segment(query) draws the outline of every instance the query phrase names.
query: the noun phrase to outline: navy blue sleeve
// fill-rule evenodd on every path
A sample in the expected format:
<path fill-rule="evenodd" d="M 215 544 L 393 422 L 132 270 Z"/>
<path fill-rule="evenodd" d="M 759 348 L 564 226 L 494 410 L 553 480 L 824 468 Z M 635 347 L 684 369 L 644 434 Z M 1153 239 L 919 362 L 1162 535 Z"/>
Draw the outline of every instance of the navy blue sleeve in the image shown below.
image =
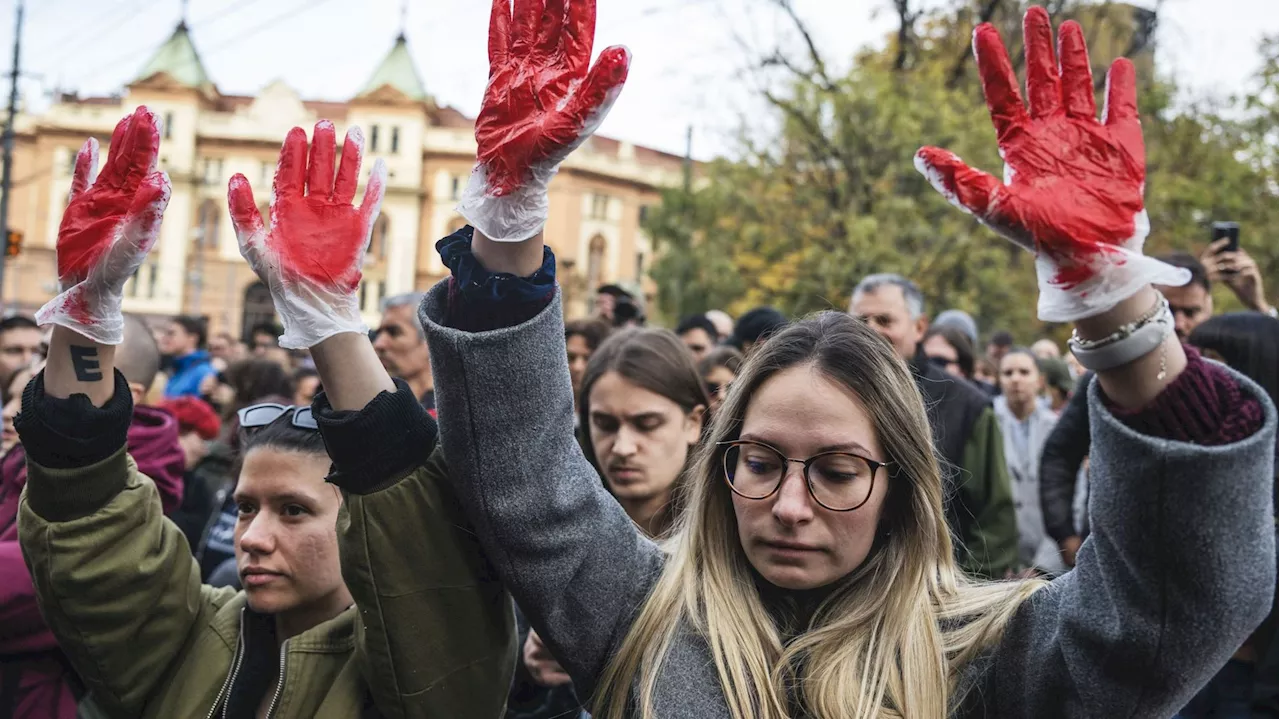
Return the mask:
<path fill-rule="evenodd" d="M 555 258 L 549 247 L 544 247 L 542 266 L 532 275 L 522 278 L 509 273 L 493 273 L 484 268 L 472 253 L 473 228 L 468 225 L 438 242 L 436 246 L 444 264 L 451 270 L 447 326 L 469 332 L 481 332 L 522 324 L 537 315 L 553 298 L 555 291 Z"/>

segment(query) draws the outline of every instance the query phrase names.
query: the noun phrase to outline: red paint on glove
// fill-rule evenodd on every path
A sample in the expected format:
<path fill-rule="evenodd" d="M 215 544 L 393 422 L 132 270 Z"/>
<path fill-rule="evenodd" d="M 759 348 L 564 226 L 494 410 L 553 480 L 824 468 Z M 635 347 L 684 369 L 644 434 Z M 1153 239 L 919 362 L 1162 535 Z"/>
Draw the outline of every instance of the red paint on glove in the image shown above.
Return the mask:
<path fill-rule="evenodd" d="M 490 195 L 501 196 L 520 188 L 528 178 L 531 167 L 546 161 L 558 162 L 584 138 L 584 129 L 619 90 L 627 77 L 631 57 L 625 47 L 608 47 L 589 70 L 596 16 L 595 0 L 515 0 L 513 10 L 507 0 L 493 0 L 489 39 L 490 78 L 476 126 L 479 162 L 487 168 Z"/>
<path fill-rule="evenodd" d="M 984 172 L 970 168 L 952 153 L 936 148 L 921 148 L 916 163 L 942 193 L 1005 236 L 1048 257 L 1058 269 L 1052 283 L 1068 290 L 1093 277 L 1105 254 L 1114 266 L 1118 248 L 1140 234 L 1134 220 L 1144 209 L 1142 194 L 1145 177 L 1145 154 L 1137 108 L 1133 65 L 1123 58 L 1114 62 L 1108 75 L 1107 107 L 1100 123 L 1095 117 L 1092 76 L 1080 25 L 1070 20 L 1060 27 L 1058 57 L 1055 61 L 1049 17 L 1043 9 L 1035 6 L 1026 13 L 1024 25 L 1030 107 L 1025 108 L 1009 58 L 997 30 L 990 24 L 979 25 L 974 34 L 974 49 L 986 99 L 1006 166 L 1011 175 L 1007 185 Z"/>

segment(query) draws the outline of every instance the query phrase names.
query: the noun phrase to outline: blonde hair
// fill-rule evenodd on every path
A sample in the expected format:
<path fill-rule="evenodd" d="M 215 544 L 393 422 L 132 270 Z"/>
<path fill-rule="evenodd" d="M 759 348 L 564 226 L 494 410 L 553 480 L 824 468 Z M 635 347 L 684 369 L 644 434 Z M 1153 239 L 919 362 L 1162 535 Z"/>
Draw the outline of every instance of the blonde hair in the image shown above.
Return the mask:
<path fill-rule="evenodd" d="M 790 702 L 799 698 L 809 713 L 829 719 L 885 717 L 942 717 L 959 701 L 956 678 L 967 663 L 998 640 L 1014 611 L 1044 582 L 979 583 L 957 569 L 943 508 L 943 485 L 923 402 L 908 369 L 886 342 L 862 322 L 840 313 L 827 312 L 793 324 L 776 335 L 748 361 L 698 450 L 687 479 L 688 504 L 666 546 L 669 555 L 662 574 L 602 676 L 594 698 L 593 715 L 601 719 L 617 719 L 632 714 L 651 719 L 656 687 L 664 659 L 681 630 L 690 630 L 707 643 L 733 719 L 781 719 L 790 715 Z M 857 394 L 867 411 L 894 471 L 882 469 L 890 486 L 882 507 L 876 546 L 860 567 L 832 587 L 799 635 L 788 643 L 756 588 L 755 575 L 739 542 L 730 491 L 723 478 L 717 442 L 737 439 L 752 395 L 768 379 L 785 368 L 808 365 Z"/>

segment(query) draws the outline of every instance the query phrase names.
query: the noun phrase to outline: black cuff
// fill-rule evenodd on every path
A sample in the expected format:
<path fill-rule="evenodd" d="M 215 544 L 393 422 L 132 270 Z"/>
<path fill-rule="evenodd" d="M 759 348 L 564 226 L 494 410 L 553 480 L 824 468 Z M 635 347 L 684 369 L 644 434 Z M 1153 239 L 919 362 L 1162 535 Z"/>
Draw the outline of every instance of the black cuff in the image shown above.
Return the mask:
<path fill-rule="evenodd" d="M 405 382 L 396 379 L 396 393 L 383 391 L 359 411 L 337 411 L 332 408 L 325 392 L 319 393 L 313 401 L 313 412 L 333 464 L 328 480 L 343 490 L 355 494 L 370 494 L 391 486 L 427 461 L 435 447 L 437 439 L 437 424 L 422 407 Z"/>
<path fill-rule="evenodd" d="M 76 394 L 64 400 L 45 395 L 43 370 L 28 384 L 23 393 L 21 413 L 15 418 L 15 428 L 19 434 L 30 466 L 26 492 L 32 509 L 46 520 L 56 522 L 76 520 L 99 510 L 125 489 L 129 476 L 127 455 L 124 450 L 133 412 L 132 394 L 122 374 L 116 370 L 114 394 L 102 408 L 95 407 L 86 394 Z"/>
<path fill-rule="evenodd" d="M 20 437 L 29 460 L 47 469 L 74 469 L 95 464 L 109 457 L 125 446 L 133 412 L 132 393 L 124 376 L 116 369 L 113 395 L 102 408 L 95 407 L 86 394 L 75 394 L 65 399 L 50 397 L 45 393 L 44 372 L 40 372 L 27 386 L 23 393 L 21 411 L 15 419 L 15 428 Z"/>

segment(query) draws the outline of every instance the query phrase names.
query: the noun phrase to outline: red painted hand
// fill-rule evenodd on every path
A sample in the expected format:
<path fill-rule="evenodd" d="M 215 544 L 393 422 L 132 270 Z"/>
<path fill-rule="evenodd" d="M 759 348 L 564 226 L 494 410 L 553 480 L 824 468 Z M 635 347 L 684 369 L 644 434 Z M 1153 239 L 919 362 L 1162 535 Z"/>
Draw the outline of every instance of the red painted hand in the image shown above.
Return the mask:
<path fill-rule="evenodd" d="M 135 272 L 156 241 L 171 189 L 166 175 L 156 170 L 160 137 L 157 119 L 146 107 L 141 107 L 118 123 L 112 135 L 107 162 L 95 180 L 91 180 L 98 163 L 98 140 L 89 138 L 77 155 L 68 202 L 57 237 L 57 267 L 62 293 L 36 313 L 40 324 L 60 324 L 103 344 L 119 344 L 123 337 L 122 301 L 124 284 Z"/>
<path fill-rule="evenodd" d="M 297 127 L 288 133 L 281 152 L 274 183 L 269 228 L 265 227 L 246 177 L 238 173 L 229 181 L 228 207 L 243 255 L 270 290 L 286 329 L 280 345 L 290 348 L 307 348 L 338 332 L 365 330 L 356 299 L 363 255 L 379 212 L 385 188 L 386 168 L 381 160 L 375 163 L 360 207 L 352 207 L 363 153 L 363 135 L 357 126 L 348 131 L 335 181 L 333 167 L 337 148 L 333 123 L 322 119 L 315 127 L 308 161 L 306 132 Z"/>
<path fill-rule="evenodd" d="M 1145 154 L 1136 100 L 1134 69 L 1129 60 L 1117 59 L 1109 70 L 1106 103 L 1101 123 L 1097 120 L 1090 62 L 1080 26 L 1071 20 L 1060 27 L 1057 60 L 1054 56 L 1052 27 L 1045 9 L 1033 6 L 1023 18 L 1030 108 L 1025 108 L 1009 58 L 997 31 L 989 24 L 980 25 L 974 32 L 974 50 L 986 98 L 1006 167 L 1006 183 L 970 167 L 949 151 L 925 146 L 916 155 L 916 165 L 942 194 L 1005 237 L 1037 253 L 1042 288 L 1070 294 L 1070 298 L 1041 295 L 1041 319 L 1075 319 L 1114 304 L 1160 276 L 1170 279 L 1166 266 L 1142 257 L 1141 251 L 1149 226 L 1143 203 Z M 1111 271 L 1128 266 L 1121 278 Z"/>
<path fill-rule="evenodd" d="M 515 0 L 513 11 L 508 0 L 493 0 L 489 40 L 490 77 L 476 127 L 479 161 L 488 171 L 488 189 L 495 197 L 508 194 L 529 180 L 533 166 L 559 163 L 595 131 L 620 91 L 628 73 L 630 57 L 625 47 L 616 46 L 606 49 L 588 72 L 593 47 L 596 13 L 595 0 L 538 0 Z"/>
<path fill-rule="evenodd" d="M 620 45 L 604 50 L 593 67 L 589 67 L 594 37 L 596 0 L 515 0 L 513 10 L 509 0 L 493 0 L 489 38 L 490 78 L 476 126 L 477 164 L 459 204 L 459 211 L 485 236 L 498 242 L 521 242 L 539 234 L 549 213 L 548 186 L 560 163 L 598 128 L 621 91 L 629 69 L 630 54 Z"/>

